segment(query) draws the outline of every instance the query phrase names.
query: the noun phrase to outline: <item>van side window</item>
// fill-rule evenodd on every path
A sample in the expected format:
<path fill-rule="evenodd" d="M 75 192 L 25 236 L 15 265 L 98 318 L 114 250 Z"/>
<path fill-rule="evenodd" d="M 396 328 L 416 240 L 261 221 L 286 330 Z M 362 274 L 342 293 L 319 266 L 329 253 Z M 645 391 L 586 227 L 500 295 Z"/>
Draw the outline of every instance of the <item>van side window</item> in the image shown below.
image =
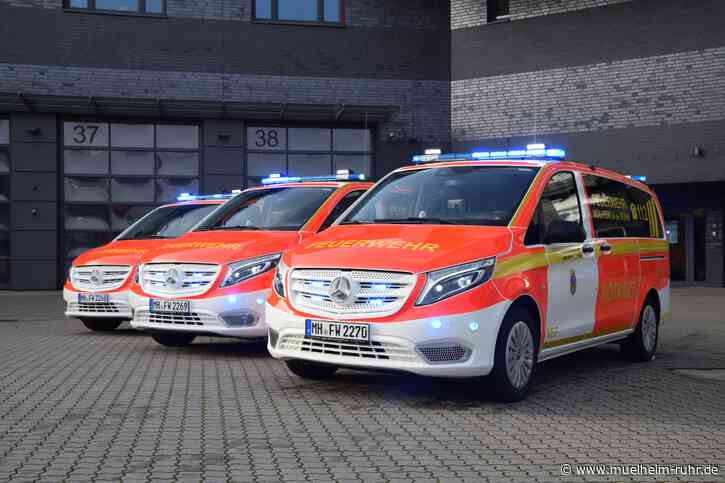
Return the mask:
<path fill-rule="evenodd" d="M 555 243 L 578 243 L 583 241 L 586 237 L 582 221 L 581 211 L 574 174 L 570 172 L 562 172 L 554 175 L 547 183 L 525 237 L 525 244 L 529 245 L 542 243 L 546 244 Z"/>
<path fill-rule="evenodd" d="M 334 221 L 356 201 L 365 191 L 363 190 L 356 190 L 358 191 L 353 191 L 344 196 L 333 209 L 321 226 L 318 231 L 322 231 L 330 227 Z"/>
<path fill-rule="evenodd" d="M 661 238 L 663 234 L 658 208 L 651 195 L 637 188 L 615 180 L 593 175 L 584 175 L 584 182 L 588 193 L 595 233 L 597 237 L 606 238 L 640 237 L 649 238 Z"/>

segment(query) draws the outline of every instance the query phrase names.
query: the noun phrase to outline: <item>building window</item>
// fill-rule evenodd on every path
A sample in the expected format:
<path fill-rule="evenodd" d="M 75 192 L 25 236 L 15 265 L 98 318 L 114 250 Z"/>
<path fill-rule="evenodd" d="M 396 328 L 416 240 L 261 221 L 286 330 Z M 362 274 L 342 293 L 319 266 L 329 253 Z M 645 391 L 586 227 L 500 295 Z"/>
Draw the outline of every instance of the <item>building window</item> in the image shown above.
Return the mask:
<path fill-rule="evenodd" d="M 510 18 L 509 4 L 509 0 L 487 0 L 487 21 L 492 22 L 506 20 Z"/>
<path fill-rule="evenodd" d="M 165 13 L 165 0 L 65 0 L 65 4 L 66 8 L 91 11 L 128 13 L 149 14 L 159 15 Z"/>
<path fill-rule="evenodd" d="M 257 20 L 268 21 L 291 22 L 300 22 L 334 24 L 342 24 L 344 20 L 344 0 L 255 0 L 254 17 Z"/>
<path fill-rule="evenodd" d="M 314 176 L 331 174 L 340 169 L 347 169 L 370 176 L 372 163 L 372 133 L 369 129 L 280 127 L 262 126 L 264 127 L 248 127 L 246 135 L 247 143 L 247 174 L 250 185 L 258 184 L 262 178 L 272 173 L 281 173 L 293 176 Z"/>
<path fill-rule="evenodd" d="M 174 201 L 182 192 L 199 193 L 200 145 L 199 125 L 109 123 L 89 121 L 68 121 L 63 124 L 63 201 L 64 257 L 67 264 L 85 250 L 106 243 L 142 216 L 161 204 Z"/>

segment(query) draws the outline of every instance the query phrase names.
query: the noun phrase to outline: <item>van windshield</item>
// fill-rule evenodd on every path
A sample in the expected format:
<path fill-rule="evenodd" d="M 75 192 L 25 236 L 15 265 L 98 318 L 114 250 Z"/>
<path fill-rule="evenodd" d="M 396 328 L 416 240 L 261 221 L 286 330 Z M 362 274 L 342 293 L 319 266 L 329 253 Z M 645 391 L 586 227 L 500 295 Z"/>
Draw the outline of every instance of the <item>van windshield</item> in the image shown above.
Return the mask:
<path fill-rule="evenodd" d="M 229 201 L 220 209 L 198 226 L 195 231 L 204 231 L 227 230 L 231 231 L 256 230 L 272 230 L 297 231 L 309 220 L 336 189 L 331 187 L 278 187 L 265 189 L 246 191 Z"/>
<path fill-rule="evenodd" d="M 345 218 L 341 224 L 389 223 L 394 224 L 442 224 L 496 226 L 504 226 L 509 223 L 539 169 L 530 167 L 481 166 L 445 166 L 394 173 L 376 185 L 371 191 Z"/>
<path fill-rule="evenodd" d="M 166 206 L 158 208 L 139 220 L 119 236 L 117 240 L 133 240 L 167 238 L 176 238 L 186 233 L 219 206 L 218 204 L 191 204 L 187 205 Z"/>

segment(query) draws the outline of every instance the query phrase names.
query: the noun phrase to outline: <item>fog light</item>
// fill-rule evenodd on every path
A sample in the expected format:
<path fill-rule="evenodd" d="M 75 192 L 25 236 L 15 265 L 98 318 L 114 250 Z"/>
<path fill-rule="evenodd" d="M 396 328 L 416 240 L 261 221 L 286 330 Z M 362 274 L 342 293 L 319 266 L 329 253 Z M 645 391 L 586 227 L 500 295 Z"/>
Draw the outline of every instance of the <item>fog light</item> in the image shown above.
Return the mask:
<path fill-rule="evenodd" d="M 470 330 L 475 332 L 476 331 L 479 329 L 479 323 L 474 321 L 469 323 L 469 328 Z"/>
<path fill-rule="evenodd" d="M 258 321 L 258 319 L 256 315 L 252 313 L 233 313 L 221 314 L 221 317 L 227 326 L 234 327 L 248 327 L 256 325 Z"/>
<path fill-rule="evenodd" d="M 441 328 L 443 324 L 441 320 L 436 319 L 431 322 L 431 326 L 435 329 L 439 329 Z"/>

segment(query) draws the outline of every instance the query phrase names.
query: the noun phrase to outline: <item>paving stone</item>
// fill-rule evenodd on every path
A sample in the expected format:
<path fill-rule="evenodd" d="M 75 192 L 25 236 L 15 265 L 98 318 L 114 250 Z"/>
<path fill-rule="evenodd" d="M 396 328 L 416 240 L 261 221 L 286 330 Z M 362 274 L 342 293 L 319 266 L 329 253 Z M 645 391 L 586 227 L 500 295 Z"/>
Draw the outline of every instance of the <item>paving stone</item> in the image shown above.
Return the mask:
<path fill-rule="evenodd" d="M 271 359 L 261 346 L 220 339 L 200 338 L 188 349 L 161 348 L 150 338 L 126 329 L 106 334 L 89 333 L 78 321 L 61 319 L 58 301 L 32 296 L 33 303 L 48 303 L 48 318 L 0 326 L 0 482 L 10 477 L 17 481 L 267 481 L 560 481 L 560 465 L 589 463 L 724 464 L 725 430 L 725 386 L 718 380 L 706 380 L 672 369 L 714 367 L 712 360 L 725 360 L 725 335 L 720 314 L 725 313 L 725 302 L 712 306 L 709 324 L 687 317 L 687 298 L 675 294 L 672 307 L 679 308 L 663 331 L 657 360 L 649 364 L 631 364 L 612 347 L 597 349 L 541 364 L 531 397 L 522 403 L 507 405 L 493 402 L 471 381 L 441 381 L 408 376 L 342 371 L 330 382 L 304 381 L 290 374 L 282 363 Z M 649 480 L 632 476 L 612 480 Z"/>

